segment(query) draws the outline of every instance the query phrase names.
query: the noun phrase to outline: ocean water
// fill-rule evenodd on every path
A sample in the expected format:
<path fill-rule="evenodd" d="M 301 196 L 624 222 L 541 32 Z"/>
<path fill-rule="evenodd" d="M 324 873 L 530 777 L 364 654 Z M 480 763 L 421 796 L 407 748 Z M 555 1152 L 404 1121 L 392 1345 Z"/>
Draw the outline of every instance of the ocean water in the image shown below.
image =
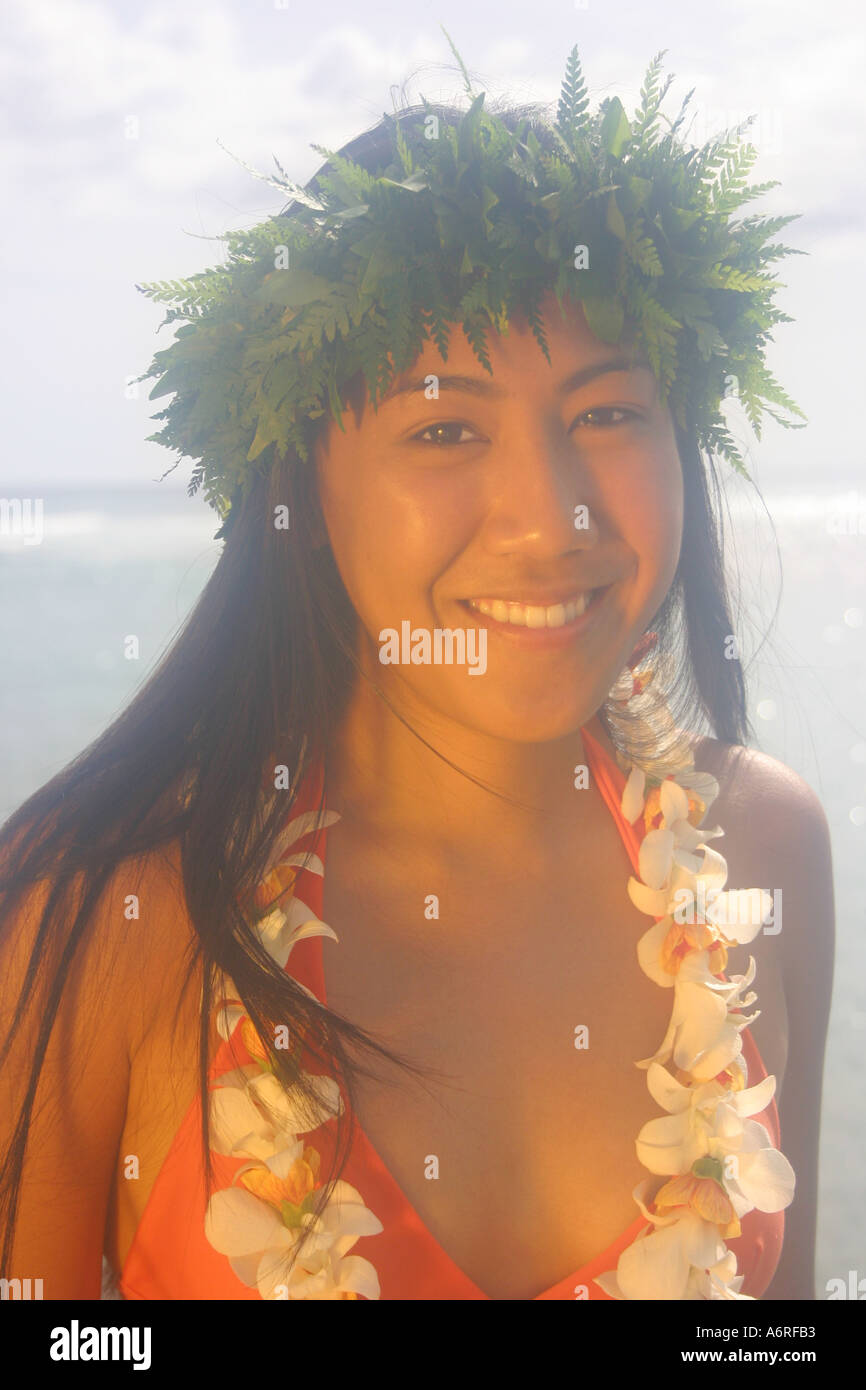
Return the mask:
<path fill-rule="evenodd" d="M 826 810 L 832 833 L 837 934 L 835 988 L 826 1058 L 822 1128 L 817 1278 L 819 1294 L 830 1277 L 866 1276 L 866 1105 L 862 1075 L 862 1049 L 866 1048 L 866 666 L 864 655 L 866 586 L 866 495 L 853 484 L 765 495 L 770 521 L 736 479 L 725 486 L 731 521 L 729 566 L 743 585 L 737 627 L 747 672 L 756 745 L 794 769 L 814 787 Z M 125 705 L 182 625 L 220 556 L 215 514 L 180 491 L 61 490 L 43 488 L 41 518 L 31 506 L 29 536 L 26 515 L 0 515 L 0 820 L 85 747 Z M 128 658 L 130 636 L 138 640 L 138 657 Z"/>

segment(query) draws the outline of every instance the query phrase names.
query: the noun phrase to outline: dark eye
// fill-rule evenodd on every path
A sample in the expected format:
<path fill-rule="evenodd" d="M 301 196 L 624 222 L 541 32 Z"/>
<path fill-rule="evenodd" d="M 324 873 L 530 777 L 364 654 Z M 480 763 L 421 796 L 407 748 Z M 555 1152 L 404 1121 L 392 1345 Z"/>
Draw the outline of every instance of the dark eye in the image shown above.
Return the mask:
<path fill-rule="evenodd" d="M 445 448 L 475 442 L 473 439 L 463 439 L 458 436 L 464 431 L 469 431 L 469 427 L 458 421 L 444 420 L 430 425 L 412 437 L 413 441 L 432 444 L 441 448 Z M 619 407 L 608 406 L 591 408 L 578 417 L 576 424 L 581 424 L 585 421 L 589 428 L 611 429 L 625 424 L 634 419 L 638 418 L 636 412 Z M 619 416 L 619 419 L 611 420 L 610 416 Z"/>
<path fill-rule="evenodd" d="M 416 441 L 434 444 L 440 447 L 449 447 L 454 445 L 463 444 L 474 441 L 460 439 L 452 436 L 470 428 L 457 421 L 447 421 L 433 423 L 411 438 Z M 424 436 L 432 433 L 433 438 L 425 441 Z"/>
<path fill-rule="evenodd" d="M 636 412 L 619 407 L 608 406 L 592 408 L 583 413 L 577 420 L 576 425 L 586 420 L 591 428 L 600 428 L 604 429 L 613 428 L 637 418 Z M 589 417 L 607 416 L 618 415 L 623 419 L 606 423 L 595 420 L 590 422 Z"/>

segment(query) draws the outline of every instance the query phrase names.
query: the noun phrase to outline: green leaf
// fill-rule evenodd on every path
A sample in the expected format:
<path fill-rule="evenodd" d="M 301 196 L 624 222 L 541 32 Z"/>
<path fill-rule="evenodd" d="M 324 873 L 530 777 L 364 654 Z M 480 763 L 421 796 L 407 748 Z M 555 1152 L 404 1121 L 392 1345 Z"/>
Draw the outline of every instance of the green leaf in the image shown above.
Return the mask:
<path fill-rule="evenodd" d="M 394 256 L 380 239 L 369 259 L 360 283 L 360 289 L 362 293 L 376 294 L 378 284 L 394 270 Z"/>
<path fill-rule="evenodd" d="M 663 49 L 656 54 L 647 71 L 641 90 L 641 105 L 634 114 L 635 131 L 642 136 L 651 136 L 654 131 L 658 109 L 671 79 L 660 94 L 658 84 L 662 60 L 667 50 Z"/>
<path fill-rule="evenodd" d="M 628 242 L 630 254 L 645 274 L 654 277 L 663 275 L 663 267 L 655 244 L 652 238 L 648 236 L 639 237 L 634 235 Z"/>
<path fill-rule="evenodd" d="M 647 202 L 653 190 L 653 184 L 652 180 L 633 175 L 628 175 L 624 184 L 631 194 L 636 208 L 640 208 Z"/>
<path fill-rule="evenodd" d="M 537 346 L 549 356 L 540 304 L 546 288 L 583 306 L 589 328 L 602 342 L 619 342 L 626 322 L 634 323 L 679 427 L 694 427 L 701 448 L 716 449 L 742 471 L 742 462 L 718 411 L 723 367 L 739 376 L 744 412 L 757 433 L 764 413 L 792 428 L 781 413 L 802 414 L 765 370 L 763 358 L 775 324 L 791 321 L 772 300 L 781 283 L 770 274 L 781 256 L 803 253 L 770 241 L 792 217 L 738 219 L 740 207 L 773 187 L 775 181 L 746 187 L 755 151 L 729 132 L 695 150 L 677 135 L 691 92 L 674 123 L 660 113 L 670 79 L 661 78 L 661 53 L 650 66 L 631 123 L 617 98 L 606 99 L 591 115 L 576 45 L 569 58 L 555 125 L 525 118 L 511 131 L 472 90 L 467 71 L 453 45 L 472 102 L 468 112 L 441 124 L 437 140 L 403 139 L 405 112 L 386 119 L 370 170 L 320 146 L 328 167 L 316 179 L 316 197 L 291 181 L 275 159 L 278 175 L 265 180 L 293 200 L 291 208 L 247 230 L 225 232 L 226 263 L 189 277 L 141 284 L 139 291 L 170 307 L 158 329 L 173 324 L 174 341 L 138 380 L 154 383 L 151 398 L 170 398 L 153 417 L 165 425 L 149 439 L 193 460 L 191 491 L 200 490 L 225 518 L 287 448 L 308 464 L 314 429 L 327 413 L 340 420 L 342 387 L 360 371 L 375 402 L 393 376 L 432 340 L 446 360 L 450 325 L 461 322 L 479 361 L 490 371 L 486 330 L 504 334 L 516 306 L 527 306 Z M 591 266 L 575 273 L 573 245 L 591 247 Z M 275 246 L 286 246 L 292 270 L 274 270 Z"/>
<path fill-rule="evenodd" d="M 604 297 L 588 296 L 581 300 L 588 325 L 591 331 L 604 342 L 613 343 L 619 341 L 624 323 L 624 308 L 620 302 L 609 296 Z"/>
<path fill-rule="evenodd" d="M 265 276 L 263 284 L 251 297 L 258 302 L 275 304 L 284 307 L 304 305 L 316 299 L 330 295 L 333 291 L 333 282 L 300 268 L 296 269 L 287 268 L 280 270 L 274 270 Z"/>
<path fill-rule="evenodd" d="M 489 219 L 488 214 L 493 206 L 499 203 L 499 196 L 490 188 L 485 186 L 482 192 L 482 215 L 485 226 L 488 233 L 492 230 L 492 224 Z"/>
<path fill-rule="evenodd" d="M 623 106 L 618 97 L 613 97 L 609 103 L 601 125 L 601 138 L 603 147 L 613 158 L 618 158 L 624 145 L 631 133 L 631 128 Z"/>
<path fill-rule="evenodd" d="M 708 361 L 714 352 L 720 354 L 725 352 L 727 345 L 715 325 L 697 319 L 693 325 L 697 340 L 698 351 L 703 361 Z"/>
<path fill-rule="evenodd" d="M 616 202 L 616 195 L 611 193 L 607 202 L 606 224 L 609 229 L 619 240 L 623 241 L 627 240 L 627 229 L 624 217 Z"/>
<path fill-rule="evenodd" d="M 445 35 L 454 56 L 457 61 L 464 79 L 464 88 L 468 96 L 473 97 L 472 85 L 464 62 L 457 50 L 450 36 L 441 23 L 440 27 Z"/>
<path fill-rule="evenodd" d="M 556 126 L 571 148 L 575 140 L 588 126 L 588 110 L 589 104 L 586 86 L 582 72 L 577 45 L 575 45 L 569 56 L 561 88 L 557 110 Z"/>
<path fill-rule="evenodd" d="M 403 180 L 399 181 L 384 177 L 379 180 L 380 183 L 391 187 L 401 188 L 413 192 L 418 192 L 429 186 L 427 177 L 422 173 L 418 172 L 411 175 Z"/>

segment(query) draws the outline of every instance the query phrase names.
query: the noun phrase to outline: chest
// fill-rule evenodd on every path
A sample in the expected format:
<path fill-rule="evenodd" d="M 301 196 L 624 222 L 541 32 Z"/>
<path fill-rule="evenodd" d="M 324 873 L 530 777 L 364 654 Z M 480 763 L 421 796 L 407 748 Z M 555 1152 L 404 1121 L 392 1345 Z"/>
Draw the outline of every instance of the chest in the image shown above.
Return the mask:
<path fill-rule="evenodd" d="M 647 1174 L 636 1160 L 634 1141 L 640 1127 L 659 1112 L 634 1061 L 652 1054 L 666 1032 L 673 995 L 652 983 L 639 968 L 634 947 L 651 921 L 632 906 L 625 888 L 632 867 L 615 827 L 611 838 L 602 822 L 579 852 L 553 869 L 534 871 L 513 856 L 465 866 L 391 856 L 390 867 L 330 829 L 322 915 L 341 940 L 323 942 L 327 1003 L 429 1072 L 423 1083 L 387 1064 L 361 1082 L 355 1106 L 360 1125 L 423 1222 L 457 1264 L 492 1298 L 529 1299 L 558 1282 L 610 1245 L 639 1215 L 630 1193 Z"/>
<path fill-rule="evenodd" d="M 572 854 L 551 855 L 546 868 L 534 867 L 518 854 L 491 855 L 486 862 L 440 862 L 401 851 L 378 855 L 337 824 L 328 833 L 322 914 L 341 940 L 321 940 L 328 1005 L 423 1068 L 422 1080 L 385 1063 L 357 1085 L 356 1108 L 361 1127 L 422 1221 L 450 1257 L 491 1297 L 524 1299 L 549 1288 L 609 1246 L 637 1217 L 631 1189 L 648 1175 L 636 1159 L 633 1140 L 644 1123 L 660 1114 L 634 1061 L 652 1054 L 667 1029 L 673 994 L 650 981 L 639 968 L 634 947 L 651 922 L 632 906 L 625 889 L 632 865 L 613 822 L 602 814 Z M 197 990 L 192 989 L 177 1013 L 173 997 L 135 1059 L 122 1152 L 140 1158 L 140 1180 L 119 1183 L 110 1203 L 106 1248 L 121 1265 L 174 1135 L 196 1094 Z M 750 1030 L 769 1071 L 783 1077 L 786 1039 L 785 1005 L 774 937 L 732 953 L 728 973 L 743 970 L 754 953 L 761 1016 Z M 750 887 L 758 879 L 730 816 L 724 822 L 730 887 Z"/>

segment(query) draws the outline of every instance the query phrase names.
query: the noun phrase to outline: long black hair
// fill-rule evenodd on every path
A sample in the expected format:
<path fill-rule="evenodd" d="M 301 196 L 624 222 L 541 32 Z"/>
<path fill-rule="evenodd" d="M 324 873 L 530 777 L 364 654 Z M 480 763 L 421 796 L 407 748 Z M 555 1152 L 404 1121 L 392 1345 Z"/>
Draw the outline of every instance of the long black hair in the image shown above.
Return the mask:
<path fill-rule="evenodd" d="M 5 1224 L 0 1270 L 8 1270 L 31 1119 L 42 1066 L 72 962 L 85 949 L 111 878 L 123 863 L 173 845 L 179 848 L 184 906 L 198 943 L 184 983 L 201 971 L 199 1074 L 202 1102 L 202 1151 L 209 1194 L 213 1186 L 208 1118 L 209 1025 L 222 974 L 229 977 L 262 1040 L 286 1022 L 343 1088 L 350 1117 L 357 1078 L 384 1058 L 420 1079 L 431 1073 L 311 998 L 264 951 L 244 907 L 266 870 L 305 774 L 325 756 L 360 669 L 356 654 L 358 620 L 327 544 L 315 545 L 313 519 L 321 516 L 313 469 L 289 452 L 258 478 L 236 510 L 219 562 L 180 634 L 136 697 L 103 734 L 21 806 L 0 830 L 0 945 L 12 941 L 18 911 L 40 884 L 46 897 L 12 1023 L 0 1051 L 2 1064 L 26 1018 L 37 1039 L 16 1125 L 0 1165 L 0 1202 Z M 651 623 L 667 673 L 664 694 L 678 726 L 741 745 L 749 736 L 742 666 L 725 645 L 733 630 L 725 570 L 719 483 L 712 458 L 700 451 L 693 428 L 675 431 L 684 484 L 684 527 L 678 568 L 669 593 Z M 373 171 L 388 161 L 390 116 L 340 150 Z M 339 1117 L 334 1159 L 317 1199 L 321 1211 L 347 1154 L 351 1128 Z M 543 106 L 501 108 L 497 113 L 512 129 L 526 119 L 544 140 Z M 628 718 L 606 703 L 598 713 L 613 742 L 627 747 Z M 268 1048 L 275 1070 L 283 1082 L 305 1085 L 286 1051 Z M 457 107 L 426 104 L 399 113 L 406 120 L 432 112 L 453 123 L 463 114 Z M 289 503 L 292 541 L 273 525 L 274 506 Z M 290 789 L 274 791 L 276 765 L 288 768 Z M 358 401 L 357 382 L 346 393 Z"/>

